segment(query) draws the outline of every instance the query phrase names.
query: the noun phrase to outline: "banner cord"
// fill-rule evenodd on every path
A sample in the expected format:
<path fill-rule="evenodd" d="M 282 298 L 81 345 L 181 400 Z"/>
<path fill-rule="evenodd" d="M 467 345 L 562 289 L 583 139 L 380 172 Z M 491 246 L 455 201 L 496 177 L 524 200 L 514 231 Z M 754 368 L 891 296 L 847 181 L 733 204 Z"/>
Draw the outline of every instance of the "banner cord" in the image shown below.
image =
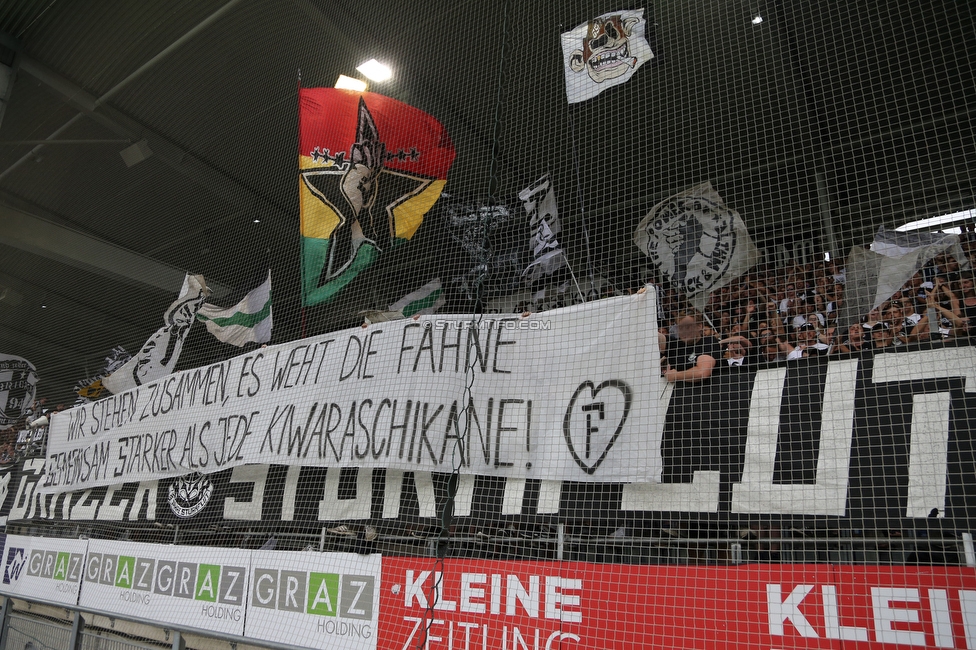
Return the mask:
<path fill-rule="evenodd" d="M 440 528 L 436 545 L 434 571 L 431 593 L 423 618 L 422 633 L 418 638 L 416 647 L 420 650 L 426 650 L 431 629 L 435 619 L 435 607 L 438 602 L 443 585 L 445 560 L 450 546 L 450 538 L 454 517 L 455 501 L 460 481 L 460 471 L 464 461 L 464 451 L 467 440 L 467 414 L 473 402 L 472 391 L 475 379 L 474 366 L 476 359 L 465 360 L 465 387 L 463 392 L 462 405 L 454 422 L 455 440 L 452 452 L 452 472 L 448 480 L 446 500 L 438 518 Z M 505 85 L 505 67 L 508 55 L 511 0 L 506 0 L 504 5 L 502 49 L 498 69 L 488 193 L 489 212 L 484 217 L 494 220 L 494 207 L 500 203 L 497 196 L 499 185 L 497 164 L 500 144 L 501 109 L 503 105 L 503 93 Z M 483 320 L 485 302 L 484 290 L 489 270 L 488 264 L 479 264 L 479 276 L 476 280 L 474 307 L 471 314 L 470 328 L 478 331 Z M 482 251 L 489 250 L 490 223 L 481 222 Z M 462 420 L 466 421 L 462 428 L 458 423 Z"/>

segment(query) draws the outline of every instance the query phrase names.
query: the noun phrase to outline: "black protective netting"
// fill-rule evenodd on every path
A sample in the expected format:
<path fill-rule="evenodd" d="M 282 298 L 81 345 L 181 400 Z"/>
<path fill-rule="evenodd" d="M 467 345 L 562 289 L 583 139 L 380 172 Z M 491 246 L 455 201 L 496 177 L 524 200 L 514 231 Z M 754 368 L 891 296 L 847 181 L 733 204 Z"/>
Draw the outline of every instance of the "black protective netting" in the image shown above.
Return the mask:
<path fill-rule="evenodd" d="M 0 512 L 8 532 L 0 592 L 284 645 L 307 647 L 841 647 L 844 641 L 971 648 L 976 641 L 976 595 L 971 517 L 976 517 L 976 347 L 976 144 L 972 5 L 962 2 L 685 1 L 622 5 L 586 3 L 295 2 L 0 5 L 0 458 Z M 389 66 L 390 79 L 372 80 L 368 59 Z M 339 74 L 364 82 L 364 90 L 336 89 Z M 76 585 L 53 593 L 45 577 Z"/>

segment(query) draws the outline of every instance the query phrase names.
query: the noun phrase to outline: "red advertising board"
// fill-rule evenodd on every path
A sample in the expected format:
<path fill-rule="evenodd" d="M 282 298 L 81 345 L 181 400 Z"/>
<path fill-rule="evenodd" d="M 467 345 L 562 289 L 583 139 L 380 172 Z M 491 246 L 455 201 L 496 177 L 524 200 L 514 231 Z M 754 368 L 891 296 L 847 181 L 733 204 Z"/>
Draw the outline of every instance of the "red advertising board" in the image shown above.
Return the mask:
<path fill-rule="evenodd" d="M 378 648 L 442 648 L 446 650 L 522 650 L 638 648 L 829 648 L 863 650 L 870 648 L 976 648 L 976 570 L 963 567 L 893 567 L 836 565 L 642 566 L 577 563 L 447 559 L 442 566 L 439 595 L 434 596 L 435 561 L 423 558 L 383 558 Z"/>

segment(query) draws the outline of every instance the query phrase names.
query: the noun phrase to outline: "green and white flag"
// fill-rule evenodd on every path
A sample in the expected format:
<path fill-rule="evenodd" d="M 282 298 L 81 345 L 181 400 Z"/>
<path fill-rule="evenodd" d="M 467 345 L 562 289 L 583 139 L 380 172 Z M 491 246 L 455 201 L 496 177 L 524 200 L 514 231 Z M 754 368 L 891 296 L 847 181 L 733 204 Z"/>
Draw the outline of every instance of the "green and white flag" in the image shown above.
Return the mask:
<path fill-rule="evenodd" d="M 368 323 L 379 323 L 411 317 L 415 315 L 423 315 L 435 313 L 446 304 L 446 300 L 440 279 L 435 279 L 422 287 L 408 294 L 389 306 L 388 310 L 369 310 L 360 312 Z"/>
<path fill-rule="evenodd" d="M 403 317 L 408 318 L 416 314 L 424 315 L 436 313 L 446 302 L 440 279 L 435 279 L 422 287 L 406 295 L 389 307 L 390 311 L 403 313 Z"/>
<path fill-rule="evenodd" d="M 211 304 L 203 304 L 197 315 L 197 319 L 204 322 L 209 332 L 221 341 L 240 347 L 250 342 L 265 343 L 271 341 L 272 323 L 271 274 L 269 269 L 267 280 L 262 284 L 248 293 L 238 304 L 227 308 L 221 308 Z"/>

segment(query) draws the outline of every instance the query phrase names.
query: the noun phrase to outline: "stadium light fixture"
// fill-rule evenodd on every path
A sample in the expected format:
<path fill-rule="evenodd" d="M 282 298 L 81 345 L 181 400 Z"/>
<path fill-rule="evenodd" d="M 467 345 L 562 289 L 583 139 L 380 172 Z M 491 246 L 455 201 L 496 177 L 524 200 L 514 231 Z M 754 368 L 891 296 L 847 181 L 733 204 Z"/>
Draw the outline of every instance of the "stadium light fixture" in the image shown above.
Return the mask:
<path fill-rule="evenodd" d="M 936 226 L 964 221 L 976 220 L 976 209 L 972 209 L 965 211 L 957 212 L 923 219 L 910 222 L 896 228 L 897 232 L 910 232 L 922 230 L 931 230 Z M 937 228 L 942 232 L 959 234 L 962 228 L 957 227 L 955 228 Z"/>
<path fill-rule="evenodd" d="M 356 70 L 372 81 L 381 82 L 389 80 L 392 76 L 392 71 L 390 67 L 377 61 L 376 59 L 371 59 L 358 67 Z"/>
<path fill-rule="evenodd" d="M 751 21 L 753 25 L 757 25 L 761 24 L 764 20 L 762 16 L 760 15 L 756 15 Z"/>
<path fill-rule="evenodd" d="M 365 91 L 367 87 L 367 82 L 340 74 L 335 85 L 335 88 L 352 90 L 354 91 L 361 92 Z"/>

